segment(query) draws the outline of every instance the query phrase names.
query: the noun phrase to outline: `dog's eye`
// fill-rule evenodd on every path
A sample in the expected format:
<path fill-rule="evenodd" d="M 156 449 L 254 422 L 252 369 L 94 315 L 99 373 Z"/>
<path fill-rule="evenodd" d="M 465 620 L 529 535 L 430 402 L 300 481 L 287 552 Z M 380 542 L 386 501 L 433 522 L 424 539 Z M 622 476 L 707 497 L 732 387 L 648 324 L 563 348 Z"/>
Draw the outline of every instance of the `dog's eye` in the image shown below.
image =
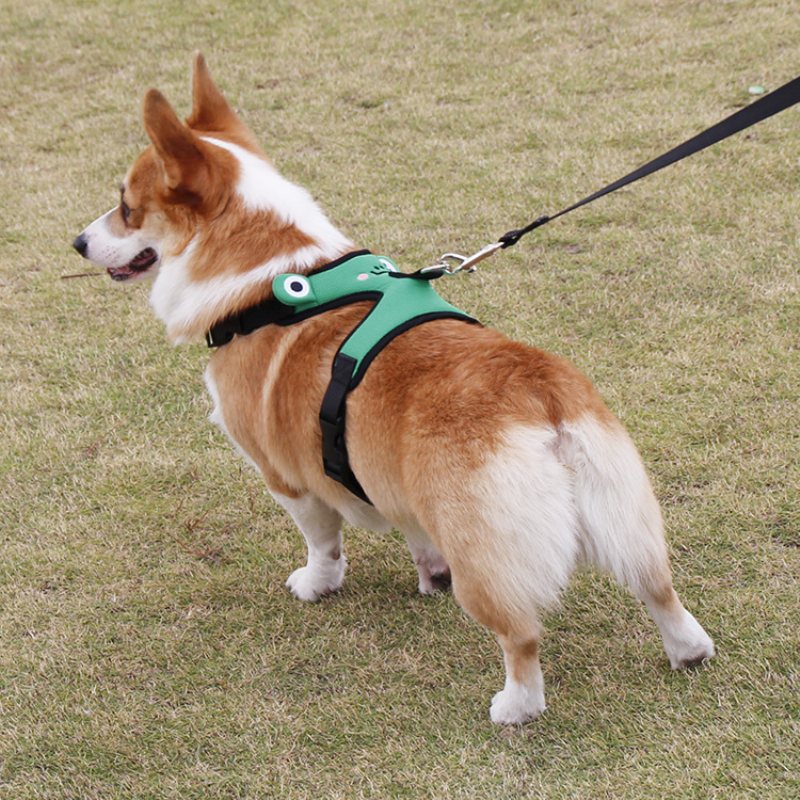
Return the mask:
<path fill-rule="evenodd" d="M 128 222 L 130 215 L 130 209 L 124 201 L 120 201 L 120 209 L 123 220 L 126 224 Z"/>

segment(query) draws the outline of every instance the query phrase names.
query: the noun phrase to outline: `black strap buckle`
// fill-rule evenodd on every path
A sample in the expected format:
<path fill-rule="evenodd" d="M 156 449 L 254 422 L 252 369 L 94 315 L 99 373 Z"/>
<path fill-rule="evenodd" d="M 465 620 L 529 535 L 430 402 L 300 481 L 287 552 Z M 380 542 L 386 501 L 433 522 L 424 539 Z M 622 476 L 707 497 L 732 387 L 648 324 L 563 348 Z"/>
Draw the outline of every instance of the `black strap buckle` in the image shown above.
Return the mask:
<path fill-rule="evenodd" d="M 329 420 L 320 415 L 320 426 L 322 434 L 322 449 L 324 470 L 328 476 L 342 482 L 347 470 L 347 454 L 344 439 L 345 421 L 343 416 L 339 416 L 335 419 Z"/>
<path fill-rule="evenodd" d="M 242 315 L 238 314 L 225 319 L 217 325 L 209 329 L 206 334 L 206 343 L 209 348 L 221 347 L 229 343 L 234 337 L 234 335 L 248 332 L 242 328 Z"/>
<path fill-rule="evenodd" d="M 207 331 L 205 337 L 208 348 L 215 348 L 223 346 L 229 343 L 234 338 L 234 332 L 226 329 L 221 326 L 218 326 Z"/>

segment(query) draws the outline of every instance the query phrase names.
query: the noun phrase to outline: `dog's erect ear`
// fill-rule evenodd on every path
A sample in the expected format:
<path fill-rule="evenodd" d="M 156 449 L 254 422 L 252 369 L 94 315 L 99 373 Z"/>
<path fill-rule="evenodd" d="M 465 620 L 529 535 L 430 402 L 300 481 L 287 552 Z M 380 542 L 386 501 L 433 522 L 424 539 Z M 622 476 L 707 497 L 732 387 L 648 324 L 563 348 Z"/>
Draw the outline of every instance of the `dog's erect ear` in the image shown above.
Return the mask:
<path fill-rule="evenodd" d="M 224 138 L 242 145 L 255 152 L 260 152 L 258 142 L 247 126 L 232 108 L 211 77 L 206 61 L 200 51 L 194 54 L 192 84 L 193 106 L 191 115 L 186 119 L 187 125 L 193 130 L 213 134 L 222 134 Z"/>
<path fill-rule="evenodd" d="M 168 102 L 158 90 L 152 89 L 145 94 L 143 110 L 144 125 L 147 133 L 163 166 L 166 184 L 168 188 L 176 192 L 197 194 L 203 176 L 206 170 L 205 160 L 197 137 L 188 127 L 181 122 Z"/>
<path fill-rule="evenodd" d="M 192 83 L 192 114 L 186 121 L 191 128 L 212 131 L 223 131 L 230 127 L 239 125 L 239 119 L 213 81 L 204 58 L 200 52 L 196 52 L 194 56 Z"/>

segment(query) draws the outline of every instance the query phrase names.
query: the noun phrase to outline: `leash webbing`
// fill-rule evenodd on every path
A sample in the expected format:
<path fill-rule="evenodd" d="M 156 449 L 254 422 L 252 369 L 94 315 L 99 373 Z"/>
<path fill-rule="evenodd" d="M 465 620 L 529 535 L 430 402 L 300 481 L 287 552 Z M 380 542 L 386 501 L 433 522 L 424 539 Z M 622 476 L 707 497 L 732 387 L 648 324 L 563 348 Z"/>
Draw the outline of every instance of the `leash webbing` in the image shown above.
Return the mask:
<path fill-rule="evenodd" d="M 776 114 L 790 107 L 800 101 L 800 76 L 775 90 L 665 153 L 599 190 L 553 215 L 543 215 L 524 227 L 509 231 L 499 238 L 502 249 L 512 246 L 518 242 L 520 238 L 534 229 L 634 182 L 704 149 Z"/>
<path fill-rule="evenodd" d="M 420 270 L 415 274 L 422 278 L 438 277 L 443 274 L 451 274 L 462 271 L 474 271 L 478 263 L 498 251 L 515 245 L 523 236 L 539 227 L 581 207 L 723 140 L 800 102 L 800 76 L 782 86 L 658 157 L 564 209 L 552 215 L 542 215 L 524 227 L 508 231 L 496 241 L 469 257 L 448 253 L 442 256 L 438 264 Z"/>

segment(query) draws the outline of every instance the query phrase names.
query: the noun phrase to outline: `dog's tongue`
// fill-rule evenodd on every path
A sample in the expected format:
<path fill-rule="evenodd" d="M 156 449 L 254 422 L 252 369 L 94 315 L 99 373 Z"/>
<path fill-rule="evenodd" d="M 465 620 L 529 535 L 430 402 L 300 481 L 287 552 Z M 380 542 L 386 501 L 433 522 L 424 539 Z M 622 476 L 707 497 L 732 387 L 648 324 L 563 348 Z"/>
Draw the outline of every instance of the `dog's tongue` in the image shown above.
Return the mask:
<path fill-rule="evenodd" d="M 145 271 L 157 261 L 157 253 L 151 248 L 146 248 L 139 253 L 127 264 L 121 267 L 106 269 L 112 280 L 121 281 L 127 280 L 137 273 Z"/>

